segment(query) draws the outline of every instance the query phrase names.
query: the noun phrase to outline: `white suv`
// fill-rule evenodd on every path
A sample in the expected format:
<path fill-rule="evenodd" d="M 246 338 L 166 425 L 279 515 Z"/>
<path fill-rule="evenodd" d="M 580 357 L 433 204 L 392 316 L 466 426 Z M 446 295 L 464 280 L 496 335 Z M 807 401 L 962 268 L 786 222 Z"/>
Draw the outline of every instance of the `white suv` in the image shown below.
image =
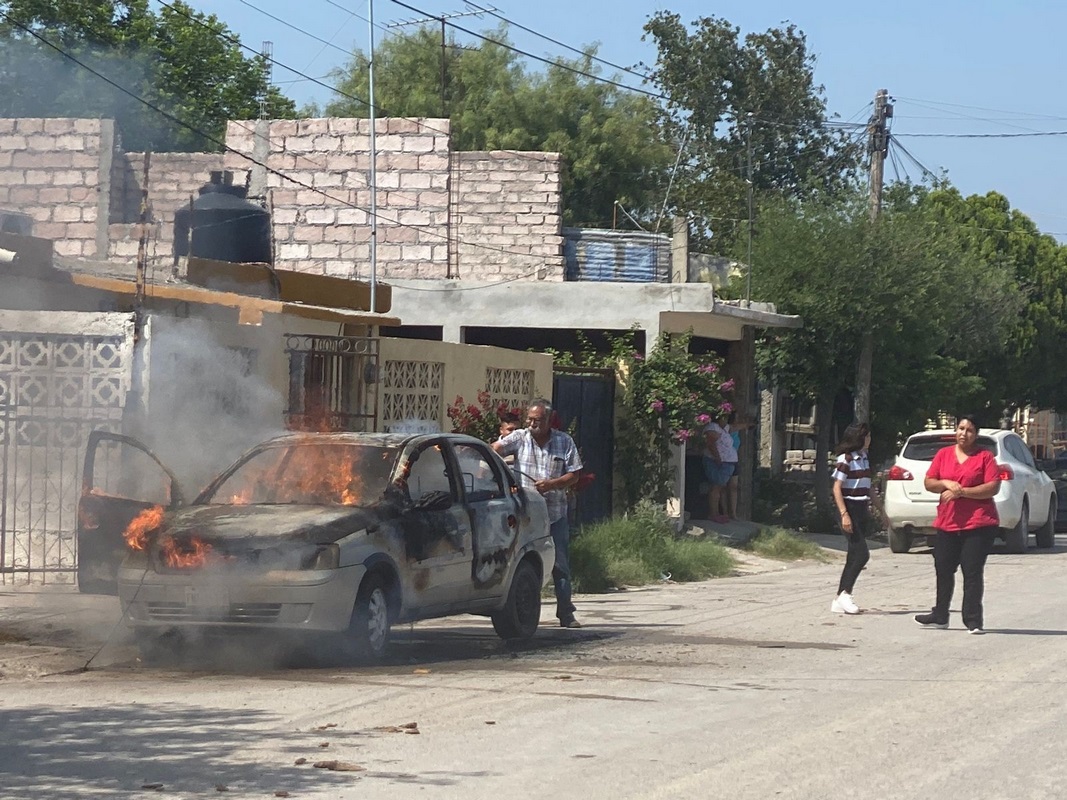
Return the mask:
<path fill-rule="evenodd" d="M 1034 531 L 1037 547 L 1053 547 L 1057 504 L 1055 486 L 1052 480 L 1036 466 L 1033 456 L 1021 437 L 1009 430 L 981 429 L 977 441 L 978 447 L 992 452 L 1000 469 L 1000 489 L 994 498 L 1000 521 L 999 538 L 1003 539 L 1009 552 L 1020 553 L 1027 551 L 1030 531 Z M 931 536 L 940 496 L 925 489 L 924 478 L 934 455 L 944 447 L 953 445 L 957 439 L 953 430 L 934 430 L 917 433 L 909 437 L 885 477 L 884 506 L 889 528 L 890 547 L 893 552 L 907 552 L 916 536 Z"/>

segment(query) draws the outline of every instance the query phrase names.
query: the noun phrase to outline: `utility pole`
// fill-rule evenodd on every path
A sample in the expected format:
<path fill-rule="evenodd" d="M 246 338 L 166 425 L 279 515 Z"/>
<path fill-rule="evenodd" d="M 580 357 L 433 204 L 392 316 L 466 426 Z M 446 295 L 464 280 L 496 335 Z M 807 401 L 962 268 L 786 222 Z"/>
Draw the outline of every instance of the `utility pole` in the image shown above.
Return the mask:
<path fill-rule="evenodd" d="M 870 176 L 869 213 L 872 224 L 877 222 L 881 212 L 884 175 L 884 162 L 888 151 L 889 139 L 887 120 L 892 117 L 892 106 L 888 101 L 888 91 L 881 88 L 875 95 L 873 112 L 868 124 L 868 151 L 870 158 Z M 854 416 L 857 421 L 869 422 L 870 416 L 874 342 L 871 332 L 865 332 L 861 338 L 861 349 L 857 364 L 854 406 Z"/>

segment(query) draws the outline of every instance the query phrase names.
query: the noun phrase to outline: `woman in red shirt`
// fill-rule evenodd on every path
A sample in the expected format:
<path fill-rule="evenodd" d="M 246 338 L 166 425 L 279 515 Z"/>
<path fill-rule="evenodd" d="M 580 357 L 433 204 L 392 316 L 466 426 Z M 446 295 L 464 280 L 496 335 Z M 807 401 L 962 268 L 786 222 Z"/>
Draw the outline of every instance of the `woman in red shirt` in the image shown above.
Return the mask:
<path fill-rule="evenodd" d="M 936 603 L 930 613 L 915 616 L 916 622 L 926 627 L 947 628 L 957 568 L 962 568 L 964 587 L 962 609 L 963 621 L 971 634 L 983 634 L 983 612 L 984 566 L 999 524 L 999 519 L 993 498 L 1000 488 L 999 473 L 993 454 L 977 446 L 978 426 L 972 415 L 959 416 L 956 432 L 956 444 L 945 448 L 936 453 L 924 480 L 925 490 L 941 494 L 934 526 L 936 530 L 934 553 L 936 576 Z"/>

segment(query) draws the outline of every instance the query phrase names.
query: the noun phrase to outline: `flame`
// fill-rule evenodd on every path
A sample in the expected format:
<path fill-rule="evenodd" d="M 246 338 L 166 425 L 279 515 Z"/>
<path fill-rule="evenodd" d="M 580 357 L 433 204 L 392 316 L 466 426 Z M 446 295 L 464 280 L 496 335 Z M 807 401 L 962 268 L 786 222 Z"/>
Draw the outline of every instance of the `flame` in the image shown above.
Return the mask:
<path fill-rule="evenodd" d="M 204 566 L 208 561 L 213 551 L 213 546 L 194 535 L 183 538 L 181 542 L 170 536 L 164 537 L 160 543 L 160 553 L 166 565 L 171 568 L 195 568 Z"/>
<path fill-rule="evenodd" d="M 123 537 L 127 545 L 134 550 L 146 550 L 148 534 L 159 528 L 162 522 L 164 511 L 163 506 L 154 506 L 144 510 L 131 521 L 124 532 Z"/>
<path fill-rule="evenodd" d="M 364 497 L 364 488 L 361 475 L 362 471 L 360 453 L 352 448 L 322 447 L 309 445 L 295 448 L 291 462 L 283 479 L 282 494 L 292 497 L 295 502 L 353 505 L 358 505 Z"/>

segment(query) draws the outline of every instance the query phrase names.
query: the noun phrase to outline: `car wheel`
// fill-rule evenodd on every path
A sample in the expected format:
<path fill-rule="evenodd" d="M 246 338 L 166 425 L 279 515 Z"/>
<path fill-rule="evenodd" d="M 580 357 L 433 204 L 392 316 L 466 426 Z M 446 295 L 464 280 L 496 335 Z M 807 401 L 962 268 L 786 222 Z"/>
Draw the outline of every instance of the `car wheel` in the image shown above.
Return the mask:
<path fill-rule="evenodd" d="M 530 639 L 538 628 L 541 606 L 540 578 L 536 569 L 530 561 L 524 560 L 517 566 L 504 607 L 491 615 L 494 630 L 502 639 Z"/>
<path fill-rule="evenodd" d="M 186 649 L 186 639 L 180 632 L 173 630 L 161 631 L 137 631 L 135 636 L 142 663 L 148 665 L 174 664 L 180 660 Z"/>
<path fill-rule="evenodd" d="M 912 544 L 913 538 L 912 534 L 905 529 L 891 528 L 889 532 L 889 543 L 891 551 L 895 553 L 905 553 L 909 551 Z"/>
<path fill-rule="evenodd" d="M 391 616 L 387 578 L 380 573 L 375 572 L 366 576 L 360 587 L 348 632 L 348 638 L 352 648 L 352 655 L 372 661 L 382 661 L 387 650 L 390 636 Z"/>
<path fill-rule="evenodd" d="M 1050 499 L 1047 519 L 1043 525 L 1035 532 L 1035 541 L 1038 548 L 1050 548 L 1054 546 L 1055 542 L 1055 529 L 1057 506 L 1057 498 L 1053 494 Z"/>
<path fill-rule="evenodd" d="M 1028 547 L 1029 533 L 1029 524 L 1028 501 L 1024 499 L 1018 523 L 1014 528 L 1007 532 L 1005 539 L 1007 551 L 1011 553 L 1025 553 Z"/>

